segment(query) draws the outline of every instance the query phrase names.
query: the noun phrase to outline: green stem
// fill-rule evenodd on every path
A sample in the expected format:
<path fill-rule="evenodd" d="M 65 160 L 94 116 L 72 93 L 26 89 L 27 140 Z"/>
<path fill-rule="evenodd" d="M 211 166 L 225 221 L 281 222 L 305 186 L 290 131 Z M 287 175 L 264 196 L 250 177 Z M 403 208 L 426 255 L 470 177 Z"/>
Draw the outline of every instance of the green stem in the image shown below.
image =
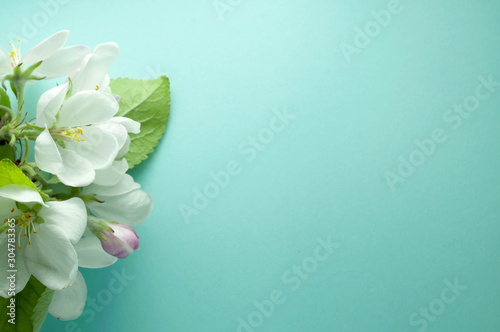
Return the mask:
<path fill-rule="evenodd" d="M 40 135 L 41 131 L 39 130 L 33 129 L 23 130 L 28 127 L 25 127 L 24 125 L 17 128 L 13 131 L 13 132 L 15 136 L 24 138 L 24 137 L 29 139 L 30 140 L 36 140 L 36 138 Z"/>
<path fill-rule="evenodd" d="M 14 125 L 17 125 L 21 123 L 22 119 L 22 112 L 24 104 L 24 94 L 25 82 L 24 82 L 20 84 L 16 84 L 17 94 L 18 103 L 17 116 L 14 122 Z"/>
<path fill-rule="evenodd" d="M 31 162 L 24 164 L 31 167 L 31 168 L 35 168 L 36 167 L 36 163 L 34 162 Z"/>
<path fill-rule="evenodd" d="M 0 129 L 0 139 L 2 139 L 6 141 L 10 141 L 12 136 L 12 134 L 9 129 L 9 126 L 5 126 L 1 128 Z"/>
<path fill-rule="evenodd" d="M 21 168 L 22 171 L 29 174 L 30 176 L 30 177 L 34 178 L 37 174 L 35 170 L 30 166 L 26 164 L 24 165 L 22 165 Z"/>
<path fill-rule="evenodd" d="M 42 191 L 49 196 L 50 195 L 53 193 L 53 189 L 46 189 Z"/>
<path fill-rule="evenodd" d="M 24 137 L 26 149 L 25 147 L 25 154 L 21 163 L 22 164 L 28 163 L 27 162 L 29 156 L 30 150 L 30 142 L 28 138 L 26 137 Z"/>
<path fill-rule="evenodd" d="M 22 112 L 24 104 L 24 84 L 18 87 L 18 103 L 17 120 L 17 124 L 19 124 L 21 120 L 22 116 Z"/>
<path fill-rule="evenodd" d="M 42 189 L 49 185 L 48 184 L 42 172 L 35 166 L 33 166 L 33 163 L 26 163 L 21 166 L 21 170 L 29 174 L 31 178 L 36 180 L 37 181 L 42 185 Z"/>
<path fill-rule="evenodd" d="M 9 108 L 3 105 L 0 105 L 0 110 L 3 110 L 6 111 L 9 115 L 12 122 L 12 119 L 15 119 L 15 113 Z"/>
<path fill-rule="evenodd" d="M 16 140 L 16 136 L 11 134 L 9 144 L 12 147 L 14 147 L 15 144 L 17 139 Z"/>

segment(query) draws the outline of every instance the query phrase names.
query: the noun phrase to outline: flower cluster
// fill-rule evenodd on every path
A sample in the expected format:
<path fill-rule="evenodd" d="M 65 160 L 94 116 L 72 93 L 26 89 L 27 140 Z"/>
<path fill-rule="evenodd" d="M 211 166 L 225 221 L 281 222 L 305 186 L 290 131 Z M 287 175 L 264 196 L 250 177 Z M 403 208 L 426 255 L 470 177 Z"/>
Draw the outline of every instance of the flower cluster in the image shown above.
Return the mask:
<path fill-rule="evenodd" d="M 0 251 L 7 262 L 8 237 L 6 230 L 10 220 L 15 220 L 16 268 L 16 293 L 21 292 L 32 276 L 54 292 L 48 312 L 60 320 L 71 320 L 80 316 L 86 303 L 87 287 L 79 268 L 104 268 L 128 256 L 139 247 L 139 237 L 132 228 L 145 221 L 152 211 L 152 199 L 127 172 L 129 168 L 126 157 L 130 144 L 130 133 L 139 134 L 141 124 L 129 118 L 117 116 L 120 98 L 111 91 L 108 70 L 119 54 L 119 46 L 114 43 L 99 44 L 92 52 L 87 46 L 65 46 L 69 31 L 61 31 L 46 39 L 22 56 L 20 44 L 7 51 L 0 47 L 0 104 L 0 163 L 10 165 L 26 179 L 16 181 L 16 176 L 9 175 L 10 182 L 4 183 L 0 173 L 0 218 L 4 221 L 0 238 Z M 65 82 L 41 94 L 36 107 L 36 120 L 25 123 L 24 92 L 26 84 L 51 78 L 62 78 Z M 7 298 L 9 287 L 7 268 L 0 271 L 0 296 Z M 12 93 L 17 98 L 17 109 L 12 109 L 7 96 Z M 34 161 L 29 160 L 30 141 L 34 141 Z M 6 83 L 11 85 L 9 93 Z"/>

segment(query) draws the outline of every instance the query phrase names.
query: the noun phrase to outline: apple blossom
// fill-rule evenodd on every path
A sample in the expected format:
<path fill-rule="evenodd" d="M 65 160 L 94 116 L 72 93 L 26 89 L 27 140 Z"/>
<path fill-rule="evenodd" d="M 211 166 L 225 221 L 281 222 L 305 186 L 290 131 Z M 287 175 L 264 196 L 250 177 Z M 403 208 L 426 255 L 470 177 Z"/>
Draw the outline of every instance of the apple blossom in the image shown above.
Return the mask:
<path fill-rule="evenodd" d="M 73 83 L 72 92 L 73 94 L 87 90 L 96 90 L 111 93 L 109 87 L 110 79 L 107 73 L 110 67 L 119 55 L 119 48 L 117 44 L 113 42 L 100 44 L 94 49 L 93 53 L 86 56 L 80 68 L 79 68 L 69 75 L 70 78 Z"/>
<path fill-rule="evenodd" d="M 19 66 L 25 69 L 40 62 L 42 63 L 34 69 L 30 76 L 38 78 L 53 78 L 63 76 L 75 71 L 82 63 L 91 50 L 85 46 L 79 46 L 63 47 L 69 35 L 69 31 L 64 30 L 56 33 L 44 40 L 28 52 L 23 56 L 21 56 L 21 46 L 15 48 L 11 42 L 12 49 L 8 52 L 0 47 L 0 78 L 14 74 L 14 69 Z"/>
<path fill-rule="evenodd" d="M 65 184 L 74 187 L 87 185 L 93 182 L 95 178 L 95 170 L 109 167 L 113 162 L 126 141 L 123 131 L 113 131 L 103 126 L 103 122 L 110 121 L 118 110 L 118 104 L 113 96 L 95 91 L 82 91 L 69 98 L 61 105 L 49 100 L 39 114 L 36 125 L 47 128 L 37 137 L 35 144 L 35 159 L 39 168 L 55 175 Z M 119 132 L 122 136 L 118 136 L 115 132 Z"/>
<path fill-rule="evenodd" d="M 17 255 L 16 266 L 18 273 L 16 277 L 16 288 L 18 292 L 23 290 L 31 274 L 50 289 L 59 290 L 69 286 L 75 281 L 77 269 L 77 256 L 74 246 L 81 238 L 86 226 L 87 213 L 83 201 L 77 197 L 64 201 L 44 202 L 38 191 L 30 187 L 18 185 L 7 185 L 0 187 L 0 217 L 5 220 L 15 219 Z M 3 268 L 0 272 L 0 295 L 7 298 L 7 270 Z M 0 236 L 0 248 L 7 248 L 7 236 L 4 231 Z"/>
<path fill-rule="evenodd" d="M 124 117 L 113 117 L 118 110 L 118 103 L 115 96 L 110 94 L 109 81 L 106 72 L 118 54 L 120 48 L 114 43 L 105 43 L 97 46 L 93 54 L 89 55 L 85 61 L 84 66 L 75 73 L 73 80 L 60 86 L 53 88 L 42 95 L 38 102 L 36 126 L 48 128 L 38 137 L 35 147 L 35 158 L 41 169 L 58 176 L 62 183 L 72 186 L 85 186 L 94 181 L 97 170 L 109 168 L 114 159 L 123 157 L 129 149 L 130 143 L 129 133 L 140 133 L 140 123 Z"/>

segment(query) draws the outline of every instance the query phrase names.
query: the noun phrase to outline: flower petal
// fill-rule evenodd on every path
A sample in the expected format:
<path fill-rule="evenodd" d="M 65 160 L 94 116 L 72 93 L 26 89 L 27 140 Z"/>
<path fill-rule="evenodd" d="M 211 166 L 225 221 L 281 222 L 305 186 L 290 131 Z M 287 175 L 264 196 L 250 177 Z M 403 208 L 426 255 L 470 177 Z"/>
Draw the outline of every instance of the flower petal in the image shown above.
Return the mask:
<path fill-rule="evenodd" d="M 141 190 L 135 190 L 126 194 L 117 196 L 105 196 L 97 195 L 97 199 L 104 201 L 104 203 L 93 202 L 87 203 L 87 206 L 95 216 L 100 218 L 130 226 L 135 226 L 140 224 L 146 220 L 151 213 L 153 204 L 151 196 L 147 193 Z"/>
<path fill-rule="evenodd" d="M 97 194 L 101 196 L 115 196 L 125 194 L 132 191 L 141 188 L 140 184 L 136 183 L 133 178 L 133 177 L 128 174 L 123 174 L 119 182 L 118 181 L 115 185 L 105 186 L 93 184 L 83 189 L 83 194 Z"/>
<path fill-rule="evenodd" d="M 106 253 L 102 247 L 101 243 L 97 237 L 93 235 L 89 235 L 91 236 L 83 238 L 74 246 L 78 257 L 78 263 L 80 267 L 89 268 L 103 268 L 109 266 L 113 264 L 117 261 L 117 258 Z"/>
<path fill-rule="evenodd" d="M 140 133 L 141 123 L 126 117 L 115 117 L 111 120 L 120 124 L 126 128 L 127 132 L 136 134 Z"/>
<path fill-rule="evenodd" d="M 93 182 L 95 176 L 95 172 L 94 168 L 90 162 L 85 158 L 81 156 L 77 153 L 71 150 L 67 149 L 61 149 L 61 155 L 63 162 L 63 169 L 56 174 L 61 182 L 69 186 L 75 187 L 79 187 L 86 186 Z"/>
<path fill-rule="evenodd" d="M 134 250 L 139 250 L 140 247 L 139 238 L 136 232 L 130 227 L 126 225 L 122 225 L 118 224 L 116 225 L 111 225 L 111 226 L 114 231 L 114 236 L 120 239 L 126 243 Z"/>
<path fill-rule="evenodd" d="M 93 184 L 105 186 L 111 186 L 117 184 L 118 182 L 128 169 L 128 164 L 125 158 L 120 161 L 114 161 L 112 165 L 106 168 L 102 169 L 96 170 L 96 176 Z"/>
<path fill-rule="evenodd" d="M 8 198 L 0 197 L 0 220 L 10 219 L 13 215 L 18 214 L 18 209 L 15 201 Z M 1 233 L 0 236 L 1 238 Z"/>
<path fill-rule="evenodd" d="M 63 163 L 62 158 L 55 142 L 54 141 L 47 128 L 36 138 L 35 144 L 35 160 L 38 167 L 44 171 L 54 174 L 59 174 L 63 169 Z"/>
<path fill-rule="evenodd" d="M 60 290 L 70 286 L 75 280 L 78 269 L 77 260 L 77 255 L 71 242 L 67 237 L 65 232 L 60 228 L 52 224 L 43 223 L 37 226 L 38 233 L 32 237 L 32 245 L 25 246 L 25 261 L 28 271 L 36 278 L 47 287 L 53 290 Z"/>
<path fill-rule="evenodd" d="M 11 59 L 8 52 L 7 52 L 2 48 L 0 46 L 0 73 L 6 73 L 11 71 L 12 69 Z"/>
<path fill-rule="evenodd" d="M 74 151 L 89 161 L 92 165 L 94 169 L 100 169 L 108 167 L 113 163 L 119 150 L 118 142 L 117 141 L 113 134 L 94 126 L 82 127 L 83 135 L 80 136 L 86 140 L 79 142 L 75 140 L 66 142 L 66 148 Z"/>
<path fill-rule="evenodd" d="M 69 98 L 64 104 L 59 114 L 58 127 L 72 127 L 83 126 L 106 121 L 110 119 L 118 112 L 119 106 L 114 97 L 111 95 L 92 90 L 80 92 Z"/>
<path fill-rule="evenodd" d="M 127 132 L 124 143 L 119 146 L 121 146 L 120 150 L 117 155 L 117 158 L 121 158 L 125 156 L 128 152 L 131 144 L 131 139 L 128 133 L 138 134 L 140 131 L 141 124 L 131 119 L 124 117 L 114 117 L 110 121 L 120 125 Z"/>
<path fill-rule="evenodd" d="M 113 134 L 117 141 L 118 145 L 120 149 L 124 146 L 128 137 L 128 133 L 125 127 L 118 123 L 112 120 L 115 118 L 110 119 L 110 120 L 96 124 L 92 127 L 97 128 L 99 128 L 106 132 Z"/>
<path fill-rule="evenodd" d="M 130 136 L 127 136 L 125 142 L 119 151 L 118 150 L 117 157 L 115 158 L 120 159 L 118 158 L 123 158 L 129 151 L 131 143 L 131 139 Z"/>
<path fill-rule="evenodd" d="M 72 80 L 73 82 L 73 91 L 78 92 L 85 90 L 93 90 L 105 81 L 105 77 L 111 65 L 118 56 L 119 52 L 119 46 L 115 43 L 105 43 L 97 46 L 86 64 L 76 75 Z"/>
<path fill-rule="evenodd" d="M 98 90 L 102 92 L 104 92 L 110 94 L 111 92 L 111 90 L 109 86 L 111 80 L 108 74 L 106 74 L 104 78 L 100 84 L 98 86 Z M 116 101 L 119 102 L 119 100 Z M 116 97 L 115 98 L 116 100 Z"/>
<path fill-rule="evenodd" d="M 85 67 L 89 59 L 91 58 L 92 54 L 87 54 L 82 61 L 80 67 L 75 68 L 72 72 L 68 74 L 68 76 L 73 82 L 73 80 L 81 70 L 81 69 Z M 75 93 L 76 93 L 74 90 L 72 91 Z"/>
<path fill-rule="evenodd" d="M 51 127 L 56 121 L 56 116 L 59 111 L 61 107 L 68 90 L 69 85 L 66 83 L 51 89 L 44 93 L 40 98 L 37 105 L 37 112 L 36 125 L 40 127 Z"/>
<path fill-rule="evenodd" d="M 48 58 L 42 61 L 42 63 L 33 73 L 34 76 L 40 77 L 44 77 L 48 79 L 67 75 L 76 68 L 81 65 L 83 60 L 88 53 L 89 55 L 90 49 L 86 46 L 73 46 L 61 49 Z"/>
<path fill-rule="evenodd" d="M 25 64 L 32 64 L 46 59 L 55 53 L 63 47 L 69 35 L 69 31 L 64 30 L 56 33 L 46 39 L 40 43 L 32 49 L 22 57 L 21 62 Z"/>
<path fill-rule="evenodd" d="M 38 192 L 38 191 L 33 188 L 21 185 L 11 184 L 13 185 L 7 185 L 0 187 L 0 197 L 7 198 L 18 202 L 25 203 L 35 202 L 40 204 L 45 205 L 42 198 Z"/>
<path fill-rule="evenodd" d="M 101 241 L 103 249 L 108 253 L 120 259 L 123 259 L 128 257 L 134 251 L 128 244 L 117 239 L 110 240 L 108 237 L 107 241 Z"/>
<path fill-rule="evenodd" d="M 101 242 L 103 249 L 109 254 L 121 259 L 128 257 L 133 251 L 139 249 L 139 238 L 137 234 L 133 229 L 128 226 L 119 224 L 110 224 L 111 230 L 102 232 L 102 236 L 105 238 L 98 238 Z"/>
<path fill-rule="evenodd" d="M 4 232 L 4 234 L 0 235 L 0 258 L 4 264 L 0 270 L 0 296 L 6 298 L 11 297 L 8 295 L 10 286 L 10 282 L 7 278 L 11 275 L 8 271 L 7 267 L 8 259 L 8 255 L 7 236 Z M 22 291 L 29 280 L 30 274 L 27 269 L 24 262 L 23 250 L 16 249 L 15 268 L 18 272 L 15 274 L 16 294 Z"/>
<path fill-rule="evenodd" d="M 79 198 L 72 198 L 68 200 L 57 202 L 46 202 L 47 208 L 42 208 L 38 215 L 42 217 L 47 225 L 54 225 L 60 227 L 63 231 L 68 239 L 75 245 L 81 238 L 87 226 L 87 211 L 84 202 Z"/>
<path fill-rule="evenodd" d="M 77 319 L 82 313 L 84 309 L 87 297 L 87 287 L 84 279 L 81 273 L 78 271 L 75 282 L 69 287 L 55 292 L 54 294 L 48 310 L 51 315 L 60 320 L 64 321 Z"/>

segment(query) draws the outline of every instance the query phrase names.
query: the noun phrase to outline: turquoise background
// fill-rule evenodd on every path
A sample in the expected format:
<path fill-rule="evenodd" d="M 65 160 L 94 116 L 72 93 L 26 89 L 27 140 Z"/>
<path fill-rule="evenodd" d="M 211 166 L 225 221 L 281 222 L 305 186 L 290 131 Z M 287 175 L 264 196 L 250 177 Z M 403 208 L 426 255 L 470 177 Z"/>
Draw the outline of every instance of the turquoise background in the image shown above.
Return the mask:
<path fill-rule="evenodd" d="M 111 77 L 153 78 L 165 73 L 171 80 L 172 109 L 166 134 L 152 157 L 131 172 L 144 189 L 153 195 L 155 206 L 149 221 L 138 227 L 142 249 L 108 269 L 84 271 L 90 300 L 100 297 L 99 307 L 71 324 L 48 317 L 42 331 L 129 331 L 214 332 L 237 331 L 239 317 L 255 324 L 239 331 L 396 331 L 500 331 L 500 204 L 499 86 L 456 130 L 442 116 L 474 93 L 481 76 L 500 82 L 500 5 L 497 1 L 403 0 L 399 13 L 348 62 L 341 49 L 342 42 L 354 45 L 356 30 L 374 20 L 371 12 L 388 9 L 388 1 L 362 1 L 232 0 L 232 10 L 219 17 L 212 1 L 69 1 L 2 2 L 0 41 L 5 49 L 11 36 L 24 36 L 24 51 L 58 30 L 70 29 L 70 45 L 117 41 L 122 53 L 110 71 Z M 232 160 L 239 163 L 241 172 L 187 223 L 179 209 L 182 204 L 193 205 L 194 191 L 212 182 L 210 172 L 220 172 Z M 448 137 L 392 192 L 384 174 L 397 171 L 400 156 L 406 159 L 418 148 L 415 141 L 428 139 L 437 127 Z M 296 116 L 259 151 L 251 162 L 239 149 L 252 136 L 265 135 L 275 112 L 285 110 Z M 325 261 L 314 260 L 318 237 L 325 240 L 328 236 L 338 245 Z M 264 303 L 281 290 L 281 301 L 268 316 L 258 314 L 254 302 Z M 27 106 L 33 108 L 42 91 L 55 85 L 53 81 L 29 87 Z M 123 271 L 134 279 L 113 295 L 108 283 Z M 291 282 L 292 268 L 304 263 L 309 272 Z M 448 283 L 464 286 L 455 297 Z M 419 308 L 427 308 L 432 316 L 424 316 Z"/>

